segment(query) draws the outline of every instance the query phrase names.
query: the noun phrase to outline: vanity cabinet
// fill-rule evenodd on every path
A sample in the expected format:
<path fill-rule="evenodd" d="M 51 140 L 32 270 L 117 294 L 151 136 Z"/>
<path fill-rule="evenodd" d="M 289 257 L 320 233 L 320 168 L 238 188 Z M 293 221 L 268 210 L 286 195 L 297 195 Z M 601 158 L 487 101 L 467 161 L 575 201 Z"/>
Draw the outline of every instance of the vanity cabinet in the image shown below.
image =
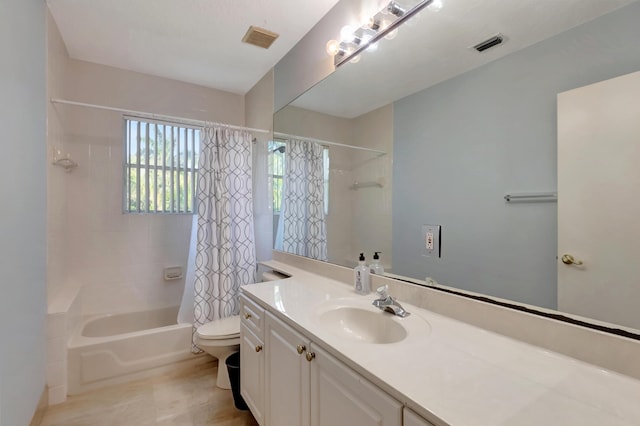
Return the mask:
<path fill-rule="evenodd" d="M 315 355 L 310 363 L 311 367 L 311 426 L 349 425 L 356 426 L 402 426 L 402 404 L 391 397 L 316 345 L 311 344 L 311 353 Z"/>
<path fill-rule="evenodd" d="M 369 426 L 433 426 L 405 408 L 403 424 L 403 405 L 329 353 L 310 339 L 270 313 L 265 311 L 243 295 L 241 299 L 241 393 L 259 424 L 263 426 L 332 426 L 336 425 Z"/>
<path fill-rule="evenodd" d="M 264 393 L 265 365 L 265 354 L 263 338 L 263 326 L 264 310 L 256 305 L 245 297 L 240 297 L 241 312 L 240 339 L 241 359 L 240 366 L 241 394 L 256 420 L 260 425 L 264 425 L 264 410 L 265 406 Z"/>
<path fill-rule="evenodd" d="M 306 359 L 310 346 L 309 340 L 270 314 L 266 314 L 265 329 L 266 389 L 266 421 L 265 425 L 290 425 L 309 426 L 309 417 L 310 364 Z"/>
<path fill-rule="evenodd" d="M 266 312 L 265 319 L 265 420 L 265 426 L 291 425 L 310 426 L 329 426 L 341 424 L 347 424 L 355 426 L 400 426 L 402 422 L 402 405 L 339 361 L 298 332 L 271 314 Z"/>

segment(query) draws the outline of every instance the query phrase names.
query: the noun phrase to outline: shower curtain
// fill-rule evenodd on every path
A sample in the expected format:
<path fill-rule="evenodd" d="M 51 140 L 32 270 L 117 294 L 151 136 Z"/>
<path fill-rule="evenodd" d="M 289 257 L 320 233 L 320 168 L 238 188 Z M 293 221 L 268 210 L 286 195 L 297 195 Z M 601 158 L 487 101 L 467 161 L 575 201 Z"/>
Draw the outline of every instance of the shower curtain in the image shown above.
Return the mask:
<path fill-rule="evenodd" d="M 255 282 L 256 266 L 253 213 L 252 188 L 252 138 L 248 132 L 218 127 L 210 127 L 202 130 L 197 190 L 197 230 L 193 287 L 194 300 L 193 309 L 193 332 L 202 324 L 239 313 L 238 292 L 241 285 Z M 196 353 L 201 351 L 193 344 L 192 350 Z"/>
<path fill-rule="evenodd" d="M 277 248 L 289 253 L 297 254 L 319 260 L 327 261 L 327 243 L 324 207 L 324 179 L 323 156 L 324 148 L 317 143 L 308 141 L 288 140 L 286 146 L 286 154 L 283 195 L 280 222 L 278 227 Z"/>

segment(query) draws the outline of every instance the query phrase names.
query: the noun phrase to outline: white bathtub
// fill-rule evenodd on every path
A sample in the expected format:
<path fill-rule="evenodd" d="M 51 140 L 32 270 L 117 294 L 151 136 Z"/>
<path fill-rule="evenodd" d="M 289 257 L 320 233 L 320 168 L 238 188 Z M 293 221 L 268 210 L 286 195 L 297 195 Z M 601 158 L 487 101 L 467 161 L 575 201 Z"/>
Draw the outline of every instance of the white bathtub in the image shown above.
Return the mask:
<path fill-rule="evenodd" d="M 208 358 L 190 353 L 191 345 L 192 328 L 191 324 L 176 324 L 178 306 L 156 310 L 92 317 L 85 320 L 76 328 L 68 343 L 68 394 L 72 395 L 103 386 L 127 381 L 160 373 L 164 370 L 175 368 L 175 363 L 193 363 L 206 362 Z"/>

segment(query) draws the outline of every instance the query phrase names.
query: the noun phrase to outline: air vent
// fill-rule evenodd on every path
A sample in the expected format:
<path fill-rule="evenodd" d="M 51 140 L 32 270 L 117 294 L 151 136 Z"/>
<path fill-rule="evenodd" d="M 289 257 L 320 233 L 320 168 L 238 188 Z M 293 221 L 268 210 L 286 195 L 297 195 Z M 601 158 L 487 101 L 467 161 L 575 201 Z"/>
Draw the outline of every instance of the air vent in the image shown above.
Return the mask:
<path fill-rule="evenodd" d="M 481 52 L 485 51 L 502 43 L 505 39 L 505 38 L 502 34 L 498 34 L 474 46 L 472 47 L 479 52 Z"/>
<path fill-rule="evenodd" d="M 278 37 L 279 35 L 265 29 L 253 26 L 250 26 L 248 30 L 244 36 L 242 40 L 243 42 L 257 46 L 266 49 L 268 49 L 271 45 Z"/>

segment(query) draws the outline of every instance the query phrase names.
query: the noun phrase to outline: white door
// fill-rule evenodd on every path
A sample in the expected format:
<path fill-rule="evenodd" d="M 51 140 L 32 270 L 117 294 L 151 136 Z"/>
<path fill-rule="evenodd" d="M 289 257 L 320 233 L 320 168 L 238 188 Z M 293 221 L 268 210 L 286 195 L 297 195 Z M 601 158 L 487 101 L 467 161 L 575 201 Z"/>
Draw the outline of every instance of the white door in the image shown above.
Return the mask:
<path fill-rule="evenodd" d="M 263 425 L 264 411 L 264 359 L 263 342 L 251 332 L 245 323 L 241 323 L 240 329 L 241 345 L 241 394 L 258 424 Z"/>
<path fill-rule="evenodd" d="M 311 426 L 320 426 L 354 425 L 361 426 L 400 426 L 402 422 L 402 405 L 397 401 L 350 369 L 323 350 L 312 344 L 311 353 L 315 355 L 311 361 Z"/>
<path fill-rule="evenodd" d="M 299 426 L 308 426 L 310 413 L 309 405 L 310 401 L 310 366 L 305 357 L 310 345 L 308 340 L 272 315 L 267 313 L 266 318 L 265 341 L 267 349 L 266 354 L 266 426 L 294 425 Z"/>
<path fill-rule="evenodd" d="M 558 94 L 558 310 L 640 329 L 640 310 L 637 305 L 640 300 L 640 72 L 639 72 Z M 572 255 L 576 262 L 583 261 L 582 265 L 566 264 L 561 260 L 564 254 Z"/>

